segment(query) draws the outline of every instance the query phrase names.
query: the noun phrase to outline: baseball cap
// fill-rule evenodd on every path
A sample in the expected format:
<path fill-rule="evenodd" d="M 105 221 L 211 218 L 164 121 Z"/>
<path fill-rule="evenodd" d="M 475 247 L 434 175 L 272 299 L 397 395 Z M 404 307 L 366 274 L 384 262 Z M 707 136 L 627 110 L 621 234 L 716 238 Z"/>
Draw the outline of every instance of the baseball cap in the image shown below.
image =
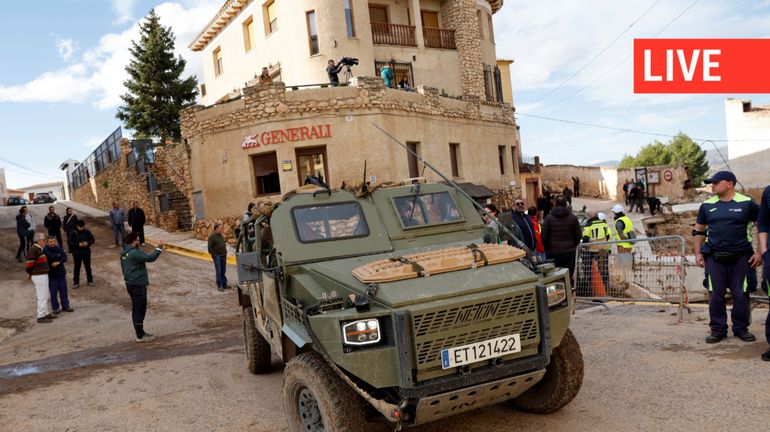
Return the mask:
<path fill-rule="evenodd" d="M 713 184 L 723 180 L 730 181 L 734 183 L 738 183 L 736 177 L 732 172 L 728 171 L 719 171 L 714 174 L 711 178 L 704 180 L 704 184 Z"/>

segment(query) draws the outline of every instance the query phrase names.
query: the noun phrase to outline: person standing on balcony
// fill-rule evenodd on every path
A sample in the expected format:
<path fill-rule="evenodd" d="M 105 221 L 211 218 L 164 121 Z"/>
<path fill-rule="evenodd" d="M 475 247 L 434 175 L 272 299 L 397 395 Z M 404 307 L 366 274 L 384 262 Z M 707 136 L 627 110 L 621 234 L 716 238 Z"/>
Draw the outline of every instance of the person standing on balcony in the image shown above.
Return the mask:
<path fill-rule="evenodd" d="M 393 87 L 394 75 L 388 64 L 385 64 L 382 68 L 380 73 L 381 77 L 384 81 L 385 85 L 388 89 Z"/>
<path fill-rule="evenodd" d="M 330 84 L 333 86 L 339 86 L 339 79 L 338 75 L 342 68 L 342 62 L 335 63 L 333 59 L 328 60 L 326 71 L 329 79 Z"/>

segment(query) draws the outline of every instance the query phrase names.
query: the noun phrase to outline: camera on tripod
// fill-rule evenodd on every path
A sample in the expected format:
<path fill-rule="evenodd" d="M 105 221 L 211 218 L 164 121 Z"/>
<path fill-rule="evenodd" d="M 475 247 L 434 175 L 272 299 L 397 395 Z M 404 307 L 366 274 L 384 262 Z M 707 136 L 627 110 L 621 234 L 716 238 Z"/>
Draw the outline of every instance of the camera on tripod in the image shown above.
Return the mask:
<path fill-rule="evenodd" d="M 357 58 L 348 57 L 344 57 L 340 59 L 339 63 L 348 67 L 354 66 L 359 64 L 359 59 Z"/>

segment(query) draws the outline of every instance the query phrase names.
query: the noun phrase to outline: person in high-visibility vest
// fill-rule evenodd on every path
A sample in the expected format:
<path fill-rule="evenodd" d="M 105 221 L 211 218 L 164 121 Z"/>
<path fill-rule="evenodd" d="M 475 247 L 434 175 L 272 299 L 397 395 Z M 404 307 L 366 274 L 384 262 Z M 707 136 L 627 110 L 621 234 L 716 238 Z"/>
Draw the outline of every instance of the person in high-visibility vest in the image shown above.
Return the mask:
<path fill-rule="evenodd" d="M 629 217 L 625 215 L 624 208 L 620 203 L 613 206 L 612 210 L 614 214 L 615 238 L 617 241 L 632 239 L 636 239 L 633 223 Z M 618 244 L 618 253 L 629 253 L 633 247 L 633 242 L 623 242 Z"/>
<path fill-rule="evenodd" d="M 583 297 L 589 297 L 597 294 L 592 292 L 593 282 L 593 263 L 598 262 L 598 270 L 606 289 L 609 285 L 608 258 L 611 247 L 608 243 L 607 245 L 590 245 L 585 247 L 580 257 L 582 278 L 580 278 L 576 288 L 577 295 Z M 583 237 L 581 242 L 586 243 L 606 242 L 611 240 L 612 234 L 611 230 L 606 221 L 606 215 L 600 212 L 596 215 L 588 219 L 582 233 Z"/>

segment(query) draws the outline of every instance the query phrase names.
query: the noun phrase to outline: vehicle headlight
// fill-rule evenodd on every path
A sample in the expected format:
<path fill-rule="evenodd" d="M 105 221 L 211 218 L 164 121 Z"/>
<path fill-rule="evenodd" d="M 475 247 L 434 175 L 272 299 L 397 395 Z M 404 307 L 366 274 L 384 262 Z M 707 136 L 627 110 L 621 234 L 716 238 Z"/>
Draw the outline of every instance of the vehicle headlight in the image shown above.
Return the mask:
<path fill-rule="evenodd" d="M 378 320 L 371 317 L 370 319 L 360 320 L 344 323 L 342 327 L 343 331 L 343 340 L 346 345 L 356 346 L 369 345 L 379 343 L 381 340 L 381 333 Z"/>
<path fill-rule="evenodd" d="M 566 299 L 566 288 L 565 284 L 561 282 L 553 283 L 546 286 L 546 292 L 549 306 L 553 306 L 558 304 L 562 302 Z"/>

